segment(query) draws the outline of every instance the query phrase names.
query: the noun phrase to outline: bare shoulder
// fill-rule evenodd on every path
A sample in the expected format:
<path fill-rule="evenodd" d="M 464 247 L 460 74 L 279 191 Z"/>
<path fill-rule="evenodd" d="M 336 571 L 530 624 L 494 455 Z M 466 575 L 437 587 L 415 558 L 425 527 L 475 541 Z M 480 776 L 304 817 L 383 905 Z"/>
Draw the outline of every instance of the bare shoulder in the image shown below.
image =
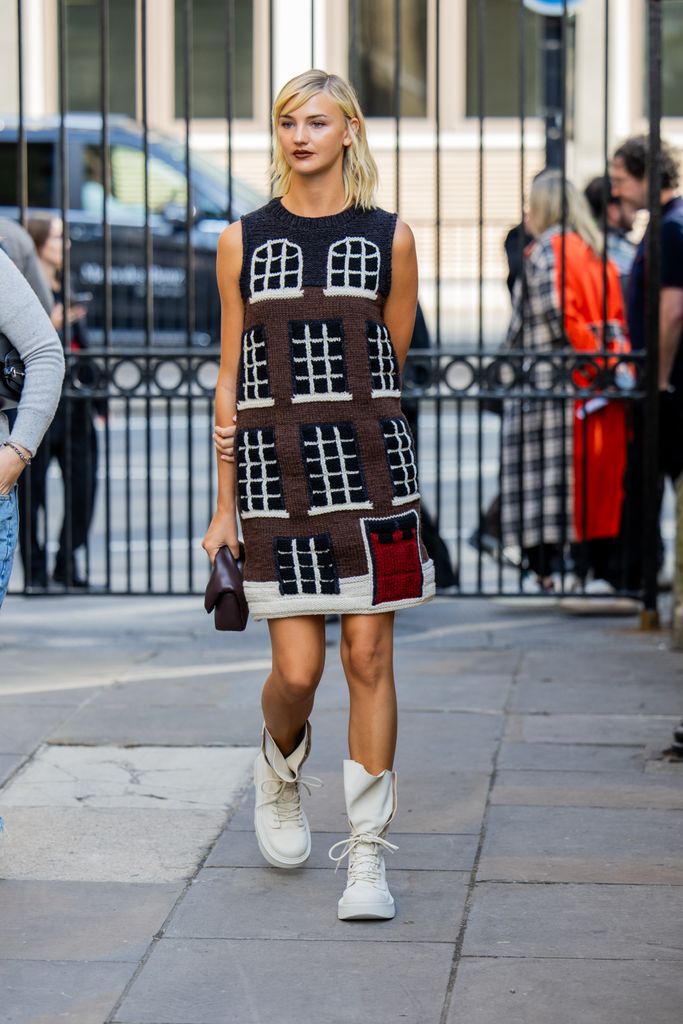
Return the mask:
<path fill-rule="evenodd" d="M 413 233 L 408 224 L 399 218 L 397 218 L 392 247 L 392 257 L 409 256 L 415 249 L 415 241 Z"/>
<path fill-rule="evenodd" d="M 220 235 L 217 250 L 217 259 L 219 268 L 229 274 L 240 273 L 243 247 L 242 242 L 242 228 L 241 221 L 237 220 L 226 227 Z"/>
<path fill-rule="evenodd" d="M 237 261 L 242 262 L 242 220 L 235 220 L 221 231 L 218 241 L 218 258 L 225 261 L 228 265 Z"/>

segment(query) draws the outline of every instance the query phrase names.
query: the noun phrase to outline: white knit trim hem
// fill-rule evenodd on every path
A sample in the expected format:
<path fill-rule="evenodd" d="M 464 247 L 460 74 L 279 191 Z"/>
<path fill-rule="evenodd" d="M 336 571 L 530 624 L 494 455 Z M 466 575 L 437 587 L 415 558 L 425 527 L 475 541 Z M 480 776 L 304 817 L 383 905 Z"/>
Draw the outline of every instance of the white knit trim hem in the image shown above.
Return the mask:
<path fill-rule="evenodd" d="M 237 402 L 236 407 L 237 411 L 241 411 L 251 409 L 273 407 L 275 403 L 274 399 L 272 398 L 254 399 L 249 399 Z"/>
<path fill-rule="evenodd" d="M 250 304 L 254 304 L 266 300 L 278 300 L 303 297 L 304 291 L 297 288 L 284 288 L 280 289 L 272 289 L 260 291 L 252 294 L 249 299 Z"/>
<path fill-rule="evenodd" d="M 341 504 L 334 504 L 326 506 L 314 507 L 308 509 L 308 516 L 316 516 L 324 514 L 355 510 L 371 510 L 374 506 L 370 500 L 365 502 L 352 502 Z"/>
<path fill-rule="evenodd" d="M 340 579 L 340 594 L 307 594 L 284 596 L 280 593 L 278 584 L 270 582 L 264 583 L 245 581 L 244 590 L 251 614 L 254 620 L 290 617 L 309 614 L 372 614 L 398 610 L 419 605 L 433 598 L 435 593 L 435 582 L 434 565 L 431 559 L 422 563 L 423 579 L 422 594 L 418 597 L 386 602 L 379 605 L 372 605 L 373 589 L 371 574 Z"/>
<path fill-rule="evenodd" d="M 298 404 L 343 401 L 351 401 L 353 398 L 353 394 L 346 392 L 341 393 L 331 392 L 307 395 L 298 395 L 292 396 L 291 401 L 294 404 Z"/>
<path fill-rule="evenodd" d="M 270 518 L 289 519 L 289 512 L 284 510 L 249 510 L 240 512 L 240 518 L 243 519 Z"/>
<path fill-rule="evenodd" d="M 420 495 L 418 491 L 417 491 L 408 495 L 400 496 L 396 496 L 392 498 L 392 506 L 398 506 L 409 503 L 414 502 L 420 499 Z"/>
<path fill-rule="evenodd" d="M 377 299 L 378 291 L 360 288 L 354 288 L 350 286 L 331 286 L 323 289 L 324 296 L 335 296 L 362 297 L 372 299 Z"/>

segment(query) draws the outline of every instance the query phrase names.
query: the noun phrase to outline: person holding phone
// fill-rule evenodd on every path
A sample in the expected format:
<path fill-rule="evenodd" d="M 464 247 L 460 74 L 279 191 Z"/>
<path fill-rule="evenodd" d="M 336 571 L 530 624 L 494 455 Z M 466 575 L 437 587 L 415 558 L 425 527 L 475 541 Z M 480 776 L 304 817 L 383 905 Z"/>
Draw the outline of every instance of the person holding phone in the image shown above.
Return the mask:
<path fill-rule="evenodd" d="M 19 488 L 20 522 L 19 539 L 27 587 L 44 588 L 48 583 L 48 573 L 46 543 L 47 522 L 41 538 L 40 528 L 41 510 L 45 512 L 48 468 L 54 458 L 59 464 L 64 482 L 64 514 L 59 536 L 59 546 L 52 574 L 54 581 L 67 587 L 84 588 L 89 584 L 77 569 L 76 552 L 86 543 L 95 505 L 97 466 L 97 440 L 92 403 L 85 398 L 68 404 L 62 399 L 44 443 L 27 474 L 23 477 Z M 61 219 L 49 214 L 30 218 L 26 227 L 35 245 L 41 267 L 54 300 L 50 319 L 63 341 L 67 322 L 70 350 L 77 351 L 87 348 L 86 316 L 88 295 L 76 296 L 65 311 L 63 284 L 63 227 Z"/>

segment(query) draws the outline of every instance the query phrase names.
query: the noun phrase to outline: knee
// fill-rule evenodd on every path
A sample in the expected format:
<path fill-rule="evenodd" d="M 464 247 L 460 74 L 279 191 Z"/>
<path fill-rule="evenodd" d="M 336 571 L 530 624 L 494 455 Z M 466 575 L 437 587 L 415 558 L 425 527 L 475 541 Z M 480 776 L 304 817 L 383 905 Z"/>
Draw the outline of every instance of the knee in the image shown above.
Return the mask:
<path fill-rule="evenodd" d="M 312 699 L 322 676 L 323 664 L 319 663 L 308 665 L 297 665 L 293 663 L 281 663 L 273 666 L 272 678 L 282 699 L 288 703 L 294 704 Z"/>
<path fill-rule="evenodd" d="M 344 639 L 341 645 L 341 655 L 342 663 L 349 681 L 374 688 L 378 686 L 391 675 L 391 649 L 382 638 L 363 638 Z"/>

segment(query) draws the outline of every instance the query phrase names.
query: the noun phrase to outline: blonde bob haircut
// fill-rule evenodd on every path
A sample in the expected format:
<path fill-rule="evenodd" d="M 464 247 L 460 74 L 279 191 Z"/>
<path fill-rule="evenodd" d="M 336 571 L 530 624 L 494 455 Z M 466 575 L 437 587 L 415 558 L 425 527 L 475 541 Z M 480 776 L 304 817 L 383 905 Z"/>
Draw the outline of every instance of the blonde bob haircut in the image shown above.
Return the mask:
<path fill-rule="evenodd" d="M 552 227 L 561 227 L 563 218 L 562 203 L 562 173 L 558 170 L 552 169 L 543 172 L 536 177 L 531 188 L 529 206 L 534 228 L 541 234 Z M 587 201 L 570 181 L 565 181 L 566 211 L 566 229 L 578 234 L 595 255 L 602 258 L 604 246 L 602 233 L 598 229 Z"/>
<path fill-rule="evenodd" d="M 363 209 L 371 209 L 376 206 L 375 195 L 378 183 L 378 172 L 376 163 L 369 150 L 365 121 L 356 93 L 350 84 L 339 76 L 316 69 L 310 69 L 287 82 L 276 96 L 272 111 L 274 148 L 270 174 L 274 196 L 283 196 L 289 191 L 292 171 L 286 160 L 278 135 L 279 119 L 285 109 L 297 110 L 316 94 L 324 93 L 336 102 L 348 125 L 353 117 L 360 123 L 357 131 L 351 130 L 353 142 L 344 148 L 342 169 L 345 194 L 345 206 L 354 205 Z"/>

